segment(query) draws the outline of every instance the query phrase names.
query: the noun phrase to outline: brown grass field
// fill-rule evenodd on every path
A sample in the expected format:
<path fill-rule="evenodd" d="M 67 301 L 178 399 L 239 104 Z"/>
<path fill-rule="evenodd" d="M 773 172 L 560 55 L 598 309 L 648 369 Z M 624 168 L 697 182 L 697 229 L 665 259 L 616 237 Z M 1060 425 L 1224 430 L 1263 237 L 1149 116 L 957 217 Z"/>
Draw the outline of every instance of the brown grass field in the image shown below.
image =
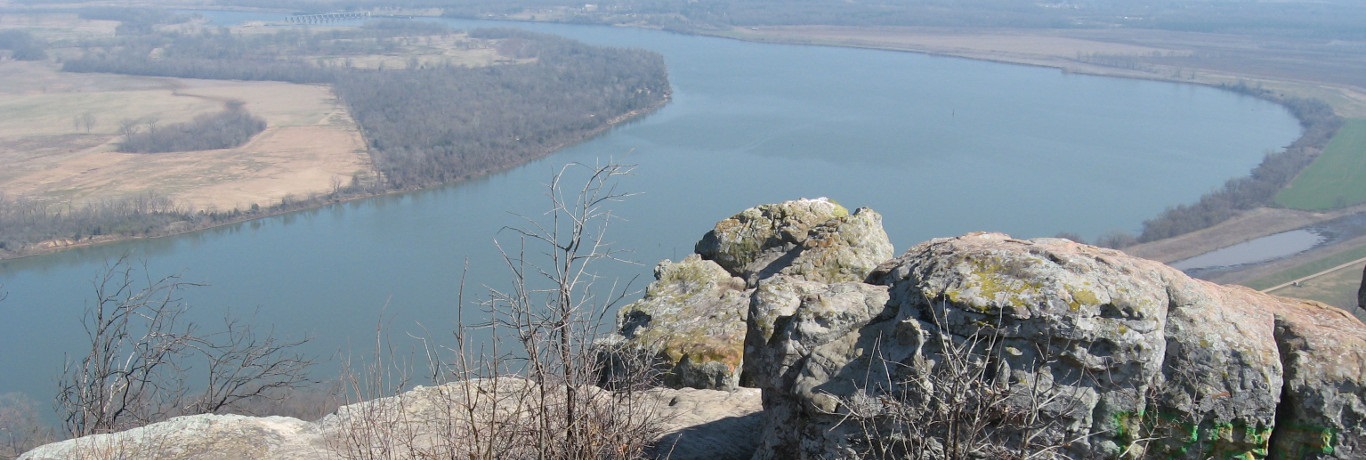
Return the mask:
<path fill-rule="evenodd" d="M 0 159 L 0 189 L 7 197 L 39 200 L 56 205 L 69 205 L 149 193 L 170 197 L 180 205 L 195 210 L 229 210 L 276 203 L 289 194 L 298 197 L 327 192 L 357 176 L 369 177 L 371 169 L 364 145 L 354 122 L 326 87 L 272 82 L 222 81 L 62 73 L 49 63 L 0 62 Z M 121 120 L 155 118 L 160 125 L 190 120 L 195 115 L 219 111 L 230 98 L 245 101 L 245 109 L 267 120 L 268 128 L 245 145 L 232 149 L 156 154 L 126 154 L 114 152 Z M 87 113 L 94 118 L 92 129 L 87 133 L 77 120 Z"/>

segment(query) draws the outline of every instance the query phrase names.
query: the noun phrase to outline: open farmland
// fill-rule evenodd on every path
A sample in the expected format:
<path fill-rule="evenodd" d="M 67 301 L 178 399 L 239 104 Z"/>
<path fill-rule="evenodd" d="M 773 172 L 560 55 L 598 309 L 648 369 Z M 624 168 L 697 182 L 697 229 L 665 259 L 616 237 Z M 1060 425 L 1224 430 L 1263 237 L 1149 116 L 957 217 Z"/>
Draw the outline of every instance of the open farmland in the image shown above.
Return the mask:
<path fill-rule="evenodd" d="M 1308 167 L 1285 189 L 1276 195 L 1276 203 L 1285 207 L 1308 210 L 1322 210 L 1339 208 L 1366 202 L 1366 119 L 1347 120 L 1316 161 Z"/>
<path fill-rule="evenodd" d="M 9 62 L 0 64 L 0 114 L 0 159 L 7 167 L 0 171 L 0 188 L 7 197 L 41 201 L 54 205 L 72 205 L 150 194 L 172 198 L 178 206 L 194 210 L 233 210 L 278 203 L 283 197 L 325 193 L 355 177 L 365 180 L 371 170 L 361 137 L 349 115 L 325 86 L 267 82 L 223 81 L 63 73 L 48 64 Z M 158 154 L 131 154 L 114 152 L 121 124 L 128 119 L 162 125 L 187 121 L 196 115 L 220 111 L 227 100 L 243 100 L 245 109 L 267 120 L 268 129 L 240 148 Z"/>

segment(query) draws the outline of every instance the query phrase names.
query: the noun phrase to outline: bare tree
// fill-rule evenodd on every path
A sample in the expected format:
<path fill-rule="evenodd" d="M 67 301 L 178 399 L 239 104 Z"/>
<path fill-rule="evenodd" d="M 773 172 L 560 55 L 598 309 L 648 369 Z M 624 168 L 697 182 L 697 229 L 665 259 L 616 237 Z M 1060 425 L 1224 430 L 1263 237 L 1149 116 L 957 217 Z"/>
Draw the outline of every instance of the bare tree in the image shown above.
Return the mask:
<path fill-rule="evenodd" d="M 649 372 L 619 377 L 613 392 L 598 388 L 601 348 L 612 345 L 595 344 L 608 314 L 626 295 L 628 283 L 597 289 L 596 263 L 618 259 L 604 236 L 612 217 L 607 205 L 630 196 L 615 189 L 615 179 L 631 170 L 621 165 L 589 166 L 575 164 L 564 167 L 548 185 L 551 207 L 545 215 L 527 219 L 525 228 L 504 228 L 516 237 L 515 245 L 497 243 L 512 278 L 507 289 L 490 289 L 488 299 L 479 303 L 488 321 L 467 322 L 462 308 L 456 308 L 454 344 L 442 346 L 427 335 L 418 338 L 436 388 L 374 401 L 365 401 L 400 392 L 410 374 L 403 360 L 396 357 L 391 344 L 378 333 L 373 362 L 363 368 L 362 375 L 344 375 L 342 382 L 354 402 L 336 414 L 343 427 L 332 443 L 342 457 L 354 459 L 397 458 L 453 458 L 470 459 L 529 458 L 638 458 L 658 433 L 656 409 L 633 392 L 648 385 Z M 580 171 L 588 174 L 583 187 L 568 190 L 562 185 Z M 463 306 L 465 298 L 462 279 L 458 305 Z M 629 369 L 650 369 L 644 365 L 632 365 Z"/>
<path fill-rule="evenodd" d="M 90 112 L 86 112 L 73 117 L 73 128 L 78 129 L 83 129 L 86 134 L 90 133 L 96 123 L 96 116 Z"/>
<path fill-rule="evenodd" d="M 182 289 L 199 286 L 172 276 L 154 279 L 122 258 L 107 266 L 93 284 L 96 302 L 87 306 L 82 319 L 89 347 L 78 360 L 68 358 L 58 385 L 57 403 L 66 430 L 72 437 L 114 431 L 156 422 L 172 416 L 230 410 L 237 404 L 281 393 L 272 390 L 299 388 L 311 383 L 306 372 L 312 361 L 293 351 L 308 339 L 284 343 L 269 333 L 259 337 L 249 325 L 230 318 L 225 320 L 225 331 L 206 333 L 183 317 L 189 307 L 179 296 Z M 202 360 L 203 374 L 191 373 L 195 361 Z"/>
<path fill-rule="evenodd" d="M 126 139 L 130 138 L 139 132 L 139 124 L 142 122 L 138 119 L 122 119 L 119 123 L 118 133 Z"/>
<path fill-rule="evenodd" d="M 597 276 L 590 268 L 596 263 L 608 260 L 620 260 L 605 238 L 607 229 L 613 218 L 607 205 L 631 196 L 615 189 L 615 178 L 630 172 L 630 167 L 617 165 L 589 168 L 591 174 L 574 196 L 566 197 L 562 181 L 571 167 L 589 167 L 570 164 L 561 169 L 548 186 L 551 209 L 547 214 L 548 222 L 527 217 L 525 228 L 506 227 L 520 237 L 514 253 L 498 242 L 499 250 L 513 276 L 513 290 L 492 292 L 491 306 L 497 321 L 516 332 L 521 346 L 527 353 L 529 378 L 540 386 L 541 398 L 547 398 L 552 386 L 563 392 L 563 419 L 543 418 L 541 434 L 549 435 L 558 431 L 565 433 L 563 452 L 574 458 L 592 458 L 594 446 L 587 442 L 581 411 L 580 388 L 597 384 L 597 369 L 590 360 L 595 356 L 589 339 L 597 336 L 606 316 L 627 294 L 626 289 L 609 288 L 602 299 L 594 289 Z M 531 260 L 527 250 L 528 242 L 543 245 L 549 249 L 542 254 L 548 259 L 546 266 Z"/>

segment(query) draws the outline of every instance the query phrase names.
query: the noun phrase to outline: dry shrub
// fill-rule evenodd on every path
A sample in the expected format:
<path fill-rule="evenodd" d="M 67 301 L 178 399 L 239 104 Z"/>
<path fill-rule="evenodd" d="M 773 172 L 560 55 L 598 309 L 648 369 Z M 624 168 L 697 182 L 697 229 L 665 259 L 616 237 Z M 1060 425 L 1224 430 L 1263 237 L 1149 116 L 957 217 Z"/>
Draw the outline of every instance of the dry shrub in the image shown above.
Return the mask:
<path fill-rule="evenodd" d="M 366 364 L 343 373 L 342 386 L 348 400 L 354 402 L 323 420 L 331 448 L 348 459 L 436 458 L 455 459 L 545 458 L 550 459 L 639 459 L 660 430 L 653 405 L 643 402 L 636 392 L 651 385 L 646 372 L 620 377 L 612 392 L 596 386 L 602 374 L 599 358 L 605 345 L 599 341 L 610 313 L 628 295 L 625 286 L 596 287 L 595 264 L 619 259 L 604 237 L 613 216 L 606 206 L 629 195 L 615 191 L 615 179 L 631 170 L 621 165 L 589 166 L 574 164 L 561 169 L 548 186 L 551 208 L 542 219 L 527 219 L 524 227 L 503 229 L 517 239 L 514 245 L 497 244 L 512 280 L 506 289 L 490 288 L 487 298 L 475 303 L 486 319 L 470 323 L 458 307 L 450 345 L 441 345 L 429 336 L 416 338 L 432 386 L 402 392 L 413 378 L 413 360 L 403 359 L 378 330 L 375 352 Z M 567 195 L 563 185 L 569 173 L 586 173 L 583 186 Z M 466 305 L 462 279 L 459 306 Z"/>
<path fill-rule="evenodd" d="M 1043 345 L 1037 354 L 1039 362 L 1024 366 L 1028 376 L 1013 375 L 1005 360 L 1005 346 L 999 330 L 984 326 L 965 337 L 952 335 L 941 329 L 924 347 L 925 353 L 905 360 L 885 355 L 879 346 L 872 351 L 874 371 L 851 397 L 840 398 L 843 422 L 857 425 L 861 438 L 850 441 L 863 458 L 933 460 L 982 459 L 1050 459 L 1067 457 L 1061 450 L 1069 444 L 1091 436 L 1085 433 L 1074 439 L 1058 439 L 1055 433 L 1066 432 L 1066 420 L 1079 418 L 1086 409 L 1081 403 L 1084 387 L 1076 383 L 1092 378 L 1088 375 L 1077 376 L 1075 381 L 1057 382 L 1048 370 L 1055 359 Z M 937 324 L 946 324 L 942 312 L 933 313 Z"/>

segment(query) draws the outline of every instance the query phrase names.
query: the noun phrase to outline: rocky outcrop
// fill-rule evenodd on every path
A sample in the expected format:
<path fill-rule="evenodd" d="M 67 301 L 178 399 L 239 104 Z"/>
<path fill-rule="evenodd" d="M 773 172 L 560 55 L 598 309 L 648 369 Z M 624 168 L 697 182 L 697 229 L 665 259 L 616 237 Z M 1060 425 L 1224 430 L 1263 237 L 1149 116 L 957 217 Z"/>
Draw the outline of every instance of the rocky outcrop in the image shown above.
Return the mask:
<path fill-rule="evenodd" d="M 826 199 L 757 206 L 717 223 L 683 262 L 661 264 L 646 299 L 623 310 L 620 324 L 627 341 L 654 352 L 675 377 L 669 384 L 731 388 L 737 383 L 763 389 L 765 428 L 756 458 L 849 458 L 875 451 L 923 451 L 931 457 L 946 457 L 964 449 L 988 456 L 1045 450 L 1070 458 L 1160 457 L 1165 458 L 1349 458 L 1362 455 L 1362 415 L 1366 413 L 1360 383 L 1366 379 L 1366 327 L 1334 308 L 1196 280 L 1162 264 L 1060 239 L 1017 240 L 1001 234 L 974 234 L 922 243 L 893 260 L 877 214 L 864 208 L 851 213 Z M 744 320 L 743 332 L 731 321 Z"/>
<path fill-rule="evenodd" d="M 495 380 L 474 380 L 429 387 L 419 387 L 400 395 L 341 407 L 337 412 L 313 423 L 286 417 L 256 417 L 211 414 L 182 417 L 117 433 L 88 436 L 42 446 L 19 457 L 24 460 L 90 458 L 218 459 L 252 459 L 329 460 L 339 458 L 452 458 L 462 445 L 475 436 L 460 431 L 471 415 L 465 402 L 475 398 L 487 403 L 473 412 L 477 418 L 501 412 L 504 421 L 517 422 L 513 406 L 536 387 L 523 379 L 507 378 Z M 640 422 L 649 422 L 658 438 L 653 452 L 676 459 L 737 460 L 749 458 L 757 443 L 751 434 L 758 429 L 760 404 L 758 390 L 746 389 L 735 392 L 704 390 L 678 390 L 659 388 L 631 394 L 629 405 L 641 415 Z M 587 392 L 601 398 L 613 398 L 611 392 L 599 390 Z"/>
<path fill-rule="evenodd" d="M 1017 240 L 1001 234 L 975 234 L 923 243 L 879 267 L 865 283 L 813 283 L 798 279 L 778 279 L 755 294 L 749 318 L 745 371 L 763 391 L 767 429 L 757 458 L 848 458 L 879 449 L 924 450 L 939 458 L 969 447 L 989 456 L 1049 449 L 1066 458 L 1160 457 L 1165 458 L 1357 458 L 1363 455 L 1366 366 L 1366 326 L 1336 308 L 1197 281 L 1165 265 L 1059 239 Z"/>
<path fill-rule="evenodd" d="M 881 262 L 891 257 L 893 249 L 882 226 L 880 214 L 864 208 L 851 212 L 835 202 L 822 198 L 790 201 L 747 209 L 719 223 L 696 244 L 697 253 L 678 262 L 664 261 L 655 268 L 655 281 L 649 286 L 643 299 L 621 309 L 618 316 L 619 332 L 626 348 L 649 355 L 662 373 L 662 380 L 667 386 L 730 390 L 739 387 L 746 336 L 746 319 L 754 292 L 769 278 L 799 279 L 814 283 L 861 281 Z"/>

